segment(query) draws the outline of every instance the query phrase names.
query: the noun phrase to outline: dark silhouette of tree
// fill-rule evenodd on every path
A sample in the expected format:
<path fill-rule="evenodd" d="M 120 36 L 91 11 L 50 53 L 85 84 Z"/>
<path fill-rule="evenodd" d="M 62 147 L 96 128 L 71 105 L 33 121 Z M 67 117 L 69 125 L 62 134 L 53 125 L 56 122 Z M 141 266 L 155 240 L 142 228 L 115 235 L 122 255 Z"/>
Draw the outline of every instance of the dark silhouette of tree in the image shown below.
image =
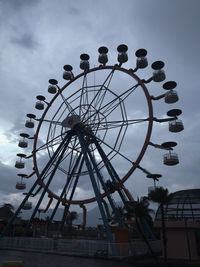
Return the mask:
<path fill-rule="evenodd" d="M 150 226 L 153 226 L 153 222 L 152 218 L 150 214 L 155 212 L 151 209 L 149 207 L 150 204 L 148 199 L 147 197 L 143 197 L 139 199 L 140 198 L 138 198 L 134 205 L 135 207 L 135 213 L 136 213 L 138 218 L 142 221 L 145 219 Z"/>
<path fill-rule="evenodd" d="M 71 211 L 70 213 L 69 211 L 70 218 L 72 222 L 78 218 L 78 215 L 76 211 Z"/>
<path fill-rule="evenodd" d="M 167 260 L 167 245 L 166 228 L 165 222 L 164 209 L 164 205 L 168 202 L 170 198 L 168 193 L 168 189 L 164 189 L 163 187 L 156 187 L 155 190 L 149 192 L 148 196 L 149 200 L 150 200 L 159 204 L 160 213 L 161 213 L 162 231 L 163 246 L 164 250 L 164 257 L 165 263 Z"/>
<path fill-rule="evenodd" d="M 122 206 L 116 206 L 116 208 L 118 211 L 119 215 L 122 219 L 123 220 L 124 220 L 125 212 L 125 208 Z M 115 215 L 114 211 L 112 211 L 111 218 L 109 218 L 109 221 L 112 223 L 110 224 L 114 224 L 118 222 L 118 221 Z"/>
<path fill-rule="evenodd" d="M 144 197 L 140 199 L 138 198 L 136 202 L 135 200 L 133 204 L 134 206 L 134 210 L 136 225 L 139 232 L 147 246 L 152 256 L 155 260 L 157 263 L 157 258 L 153 251 L 148 239 L 145 234 L 143 224 L 143 220 L 150 221 L 152 221 L 150 214 L 153 210 L 149 208 L 149 202 L 147 198 L 145 197 Z"/>
<path fill-rule="evenodd" d="M 6 208 L 12 212 L 14 211 L 14 206 L 12 204 L 8 203 L 4 203 L 2 206 L 2 208 Z"/>
<path fill-rule="evenodd" d="M 140 235 L 140 236 L 146 244 L 152 256 L 157 262 L 157 259 L 147 238 L 144 232 L 143 223 L 144 218 L 147 222 L 151 221 L 151 225 L 153 224 L 152 221 L 150 214 L 153 210 L 149 208 L 149 203 L 148 198 L 142 197 L 144 198 L 139 199 L 139 198 L 135 201 L 125 205 L 124 207 L 122 206 L 118 206 L 117 208 L 121 218 L 126 222 L 126 220 L 130 220 L 134 218 L 135 220 L 137 229 Z M 114 215 L 114 213 L 112 213 L 112 219 L 111 224 L 116 223 L 117 221 Z"/>
<path fill-rule="evenodd" d="M 68 214 L 66 218 L 66 222 L 69 228 L 69 231 L 73 230 L 72 229 L 73 221 L 77 219 L 78 217 L 78 213 L 75 211 L 68 211 Z"/>

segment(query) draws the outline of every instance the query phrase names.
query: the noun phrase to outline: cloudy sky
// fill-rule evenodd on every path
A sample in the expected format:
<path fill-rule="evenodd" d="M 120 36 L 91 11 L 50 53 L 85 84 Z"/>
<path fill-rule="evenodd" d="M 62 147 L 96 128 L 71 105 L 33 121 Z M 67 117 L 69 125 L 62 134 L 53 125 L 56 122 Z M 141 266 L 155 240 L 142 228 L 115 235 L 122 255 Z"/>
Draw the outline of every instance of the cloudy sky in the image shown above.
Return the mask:
<path fill-rule="evenodd" d="M 62 67 L 66 64 L 72 64 L 75 76 L 80 73 L 79 64 L 80 54 L 87 52 L 90 56 L 90 66 L 97 66 L 98 50 L 99 46 L 107 46 L 109 50 L 109 65 L 117 64 L 117 45 L 126 44 L 129 48 L 128 53 L 129 61 L 124 64 L 124 68 L 135 68 L 135 51 L 140 48 L 147 48 L 149 65 L 148 70 L 138 72 L 139 78 L 149 78 L 152 71 L 150 65 L 157 60 L 163 60 L 165 64 L 166 81 L 174 79 L 177 83 L 177 91 L 179 95 L 179 102 L 172 105 L 166 105 L 163 100 L 153 102 L 156 117 L 165 117 L 167 111 L 172 108 L 180 108 L 183 112 L 180 118 L 184 123 L 185 130 L 176 134 L 169 132 L 167 124 L 163 125 L 154 123 L 151 141 L 160 144 L 166 141 L 175 141 L 179 144 L 175 149 L 179 156 L 180 164 L 172 167 L 168 167 L 162 164 L 163 151 L 149 147 L 140 165 L 153 173 L 160 173 L 164 176 L 160 180 L 159 185 L 168 188 L 170 192 L 191 188 L 199 188 L 200 158 L 199 151 L 200 147 L 198 138 L 200 130 L 199 90 L 200 86 L 199 74 L 200 20 L 199 14 L 200 2 L 196 0 L 124 0 L 94 0 L 59 0 L 0 0 L 0 74 L 1 88 L 0 107 L 1 111 L 0 116 L 0 204 L 9 202 L 17 206 L 23 197 L 22 193 L 15 189 L 18 171 L 14 166 L 16 159 L 16 153 L 23 152 L 17 145 L 20 132 L 27 132 L 24 126 L 26 118 L 26 113 L 35 113 L 34 106 L 37 94 L 41 94 L 46 96 L 49 101 L 52 96 L 47 93 L 48 78 L 56 78 L 63 86 L 62 73 Z M 146 195 L 149 187 L 153 182 L 145 178 L 145 174 L 137 170 L 125 183 L 134 197 Z M 151 94 L 156 96 L 163 93 L 162 83 L 152 83 L 148 87 Z M 134 144 L 136 148 L 140 142 L 139 137 L 133 134 L 132 138 L 128 137 L 124 147 L 128 149 L 129 144 Z M 88 193 L 87 182 L 80 184 L 79 192 L 82 197 L 86 197 Z M 129 110 L 130 116 L 141 113 L 136 103 L 134 111 Z M 123 164 L 119 170 L 124 176 L 127 167 Z M 29 161 L 25 171 L 30 174 L 32 165 Z M 34 181 L 35 177 L 27 181 L 27 190 Z M 56 191 L 61 190 L 58 183 Z M 119 83 L 122 87 L 123 78 Z M 127 109 L 131 108 L 127 102 Z M 29 130 L 29 134 L 35 133 Z M 54 185 L 56 189 L 56 179 Z M 41 166 L 43 162 L 41 158 Z"/>

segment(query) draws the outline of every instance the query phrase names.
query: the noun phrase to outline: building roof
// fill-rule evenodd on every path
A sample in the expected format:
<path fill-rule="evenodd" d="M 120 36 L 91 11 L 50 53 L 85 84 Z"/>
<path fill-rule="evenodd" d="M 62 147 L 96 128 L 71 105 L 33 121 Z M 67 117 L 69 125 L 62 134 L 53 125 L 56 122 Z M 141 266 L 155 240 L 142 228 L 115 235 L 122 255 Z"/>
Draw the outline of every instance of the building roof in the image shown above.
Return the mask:
<path fill-rule="evenodd" d="M 164 206 L 164 214 L 165 220 L 181 220 L 185 219 L 189 220 L 200 221 L 200 189 L 190 189 L 188 190 L 183 190 L 175 192 L 171 194 L 170 193 L 170 198 L 168 202 Z M 161 216 L 160 209 L 159 207 L 156 214 L 155 220 L 161 220 Z"/>

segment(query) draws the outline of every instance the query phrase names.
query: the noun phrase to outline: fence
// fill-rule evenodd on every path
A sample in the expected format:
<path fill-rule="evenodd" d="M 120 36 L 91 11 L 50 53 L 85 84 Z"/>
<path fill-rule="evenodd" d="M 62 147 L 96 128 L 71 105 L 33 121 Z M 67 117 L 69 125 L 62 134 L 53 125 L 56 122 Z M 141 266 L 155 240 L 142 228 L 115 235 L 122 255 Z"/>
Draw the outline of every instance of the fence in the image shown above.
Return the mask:
<path fill-rule="evenodd" d="M 109 243 L 104 240 L 80 240 L 76 239 L 72 240 L 66 239 L 41 238 L 23 237 L 5 237 L 0 239 L 0 249 L 12 249 L 41 252 L 55 253 L 59 253 L 69 255 L 75 255 L 91 257 L 113 257 Z M 118 251 L 118 255 L 117 257 L 121 258 L 125 257 L 143 255 L 148 254 L 148 247 L 141 240 L 135 240 L 130 243 L 117 243 L 116 246 Z M 155 241 L 150 241 L 151 247 L 155 253 L 159 253 L 161 250 L 161 245 L 159 240 Z"/>

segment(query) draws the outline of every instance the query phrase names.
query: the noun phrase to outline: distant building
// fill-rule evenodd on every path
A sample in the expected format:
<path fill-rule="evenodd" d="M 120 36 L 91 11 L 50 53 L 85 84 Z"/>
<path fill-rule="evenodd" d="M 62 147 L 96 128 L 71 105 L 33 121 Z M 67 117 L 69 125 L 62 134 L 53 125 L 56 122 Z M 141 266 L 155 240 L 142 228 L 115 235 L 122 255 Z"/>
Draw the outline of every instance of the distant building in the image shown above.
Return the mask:
<path fill-rule="evenodd" d="M 166 228 L 167 244 L 167 258 L 175 259 L 182 259 L 195 260 L 200 259 L 200 189 L 192 189 L 188 190 L 184 190 L 175 192 L 170 195 L 171 197 L 168 203 L 164 207 L 164 215 Z M 161 220 L 161 213 L 160 208 L 158 208 L 155 219 L 154 226 L 161 231 L 162 227 Z M 162 240 L 162 233 L 161 235 L 160 235 Z"/>

